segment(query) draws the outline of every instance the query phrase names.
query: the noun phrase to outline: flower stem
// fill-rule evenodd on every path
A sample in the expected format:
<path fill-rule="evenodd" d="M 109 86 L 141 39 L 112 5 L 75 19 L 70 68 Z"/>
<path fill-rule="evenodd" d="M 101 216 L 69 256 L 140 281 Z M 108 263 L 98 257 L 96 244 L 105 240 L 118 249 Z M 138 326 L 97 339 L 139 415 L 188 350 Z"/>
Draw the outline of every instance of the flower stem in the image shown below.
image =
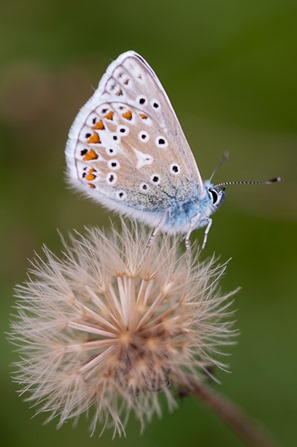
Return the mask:
<path fill-rule="evenodd" d="M 246 445 L 256 447 L 277 447 L 278 445 L 265 430 L 261 428 L 258 424 L 247 416 L 239 407 L 229 400 L 204 384 L 197 383 L 195 380 L 190 377 L 186 377 L 186 380 L 183 380 L 182 386 L 188 390 L 191 393 L 198 397 L 210 408 L 240 436 Z"/>

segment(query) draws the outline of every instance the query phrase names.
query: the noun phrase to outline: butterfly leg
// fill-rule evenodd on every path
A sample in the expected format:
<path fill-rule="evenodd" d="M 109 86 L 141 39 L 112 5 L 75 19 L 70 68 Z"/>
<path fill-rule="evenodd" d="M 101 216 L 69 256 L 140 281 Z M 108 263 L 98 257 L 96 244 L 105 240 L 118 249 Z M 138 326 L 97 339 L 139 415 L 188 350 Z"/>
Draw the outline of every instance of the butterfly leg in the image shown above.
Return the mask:
<path fill-rule="evenodd" d="M 204 232 L 204 237 L 201 249 L 203 250 L 205 248 L 209 231 L 212 224 L 212 219 L 210 218 L 205 218 L 202 223 L 206 222 L 205 223 L 206 225 L 205 234 Z"/>
<path fill-rule="evenodd" d="M 202 241 L 201 251 L 205 248 L 209 231 L 212 224 L 212 219 L 210 218 L 202 218 L 200 222 L 199 223 L 199 227 L 206 225 L 203 242 Z M 199 213 L 191 222 L 189 229 L 186 235 L 185 240 L 186 249 L 190 252 L 190 242 L 189 240 L 191 233 L 196 226 L 198 221 L 199 221 L 201 216 Z"/>
<path fill-rule="evenodd" d="M 189 231 L 186 236 L 185 239 L 185 243 L 186 249 L 189 253 L 191 251 L 190 242 L 189 238 L 190 238 L 191 231 Z"/>
<path fill-rule="evenodd" d="M 160 225 L 158 225 L 152 232 L 148 240 L 147 245 L 149 247 L 151 246 L 156 236 L 159 231 L 160 227 Z"/>
<path fill-rule="evenodd" d="M 201 214 L 199 213 L 191 220 L 188 231 L 186 234 L 185 239 L 185 243 L 186 249 L 189 253 L 190 249 L 190 236 L 192 232 L 197 226 L 197 222 L 199 222 Z"/>
<path fill-rule="evenodd" d="M 164 215 L 158 224 L 154 229 L 151 234 L 148 241 L 147 245 L 149 248 L 152 244 L 155 238 L 161 227 L 165 221 L 168 213 L 168 211 L 166 211 Z"/>

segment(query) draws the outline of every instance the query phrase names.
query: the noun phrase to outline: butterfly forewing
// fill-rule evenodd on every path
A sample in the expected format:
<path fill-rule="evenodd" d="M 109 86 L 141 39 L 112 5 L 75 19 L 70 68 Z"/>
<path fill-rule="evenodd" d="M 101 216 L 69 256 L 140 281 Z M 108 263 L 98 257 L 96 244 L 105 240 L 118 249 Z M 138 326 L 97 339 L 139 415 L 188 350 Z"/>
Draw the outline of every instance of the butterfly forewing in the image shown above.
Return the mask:
<path fill-rule="evenodd" d="M 200 175 L 190 149 L 166 94 L 154 72 L 140 56 L 131 51 L 123 54 L 109 66 L 93 96 L 78 114 L 70 132 L 66 152 L 69 176 L 74 186 L 82 187 L 92 196 L 100 202 L 112 208 L 122 207 L 122 211 L 139 210 L 155 213 L 161 213 L 169 209 L 171 197 L 179 196 L 183 198 L 190 194 L 193 183 L 202 188 Z"/>
<path fill-rule="evenodd" d="M 101 87 L 105 96 L 111 94 L 122 95 L 130 106 L 139 108 L 151 118 L 151 126 L 157 131 L 165 133 L 171 139 L 168 152 L 170 155 L 175 157 L 177 162 L 182 164 L 184 174 L 189 176 L 202 186 L 202 182 L 195 160 L 173 109 L 166 93 L 156 75 L 152 69 L 141 56 L 133 52 L 127 52 L 120 56 L 116 62 L 107 71 L 107 80 L 102 79 L 102 87 L 100 82 L 99 90 Z"/>

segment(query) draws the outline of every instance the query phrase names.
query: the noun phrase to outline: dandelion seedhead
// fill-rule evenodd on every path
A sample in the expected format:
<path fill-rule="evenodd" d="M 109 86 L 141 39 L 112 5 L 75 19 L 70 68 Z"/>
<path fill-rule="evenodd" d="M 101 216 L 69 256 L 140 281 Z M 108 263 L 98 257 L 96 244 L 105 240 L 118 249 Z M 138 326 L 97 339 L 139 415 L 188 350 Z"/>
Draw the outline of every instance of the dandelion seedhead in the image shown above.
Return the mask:
<path fill-rule="evenodd" d="M 11 339 L 18 347 L 20 359 L 16 364 L 14 378 L 30 403 L 37 406 L 37 412 L 48 412 L 48 421 L 58 416 L 60 426 L 71 418 L 75 422 L 81 414 L 86 413 L 91 417 L 91 432 L 98 428 L 114 428 L 114 433 L 123 434 L 130 412 L 134 412 L 142 427 L 156 413 L 161 416 L 160 394 L 165 394 L 170 409 L 175 407 L 174 387 L 187 382 L 187 377 L 202 382 L 210 365 L 224 366 L 219 357 L 223 346 L 231 343 L 236 332 L 232 328 L 229 294 L 220 294 L 218 283 L 227 265 L 217 265 L 214 258 L 200 262 L 197 251 L 182 253 L 177 238 L 162 235 L 155 240 L 151 247 L 147 246 L 148 232 L 136 224 L 129 227 L 123 223 L 121 232 L 112 229 L 105 233 L 99 229 L 89 229 L 85 236 L 71 236 L 70 247 L 63 241 L 65 249 L 61 260 L 44 247 L 46 261 L 38 257 L 33 264 L 28 282 L 17 287 L 17 314 L 12 324 Z"/>

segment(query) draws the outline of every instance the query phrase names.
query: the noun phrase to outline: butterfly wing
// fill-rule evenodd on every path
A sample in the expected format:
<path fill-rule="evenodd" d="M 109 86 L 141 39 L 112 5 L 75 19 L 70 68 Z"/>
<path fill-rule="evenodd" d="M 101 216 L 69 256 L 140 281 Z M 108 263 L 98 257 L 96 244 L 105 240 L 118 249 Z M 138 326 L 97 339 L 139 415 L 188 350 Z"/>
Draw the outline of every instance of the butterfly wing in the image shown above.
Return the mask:
<path fill-rule="evenodd" d="M 170 208 L 173 198 L 183 200 L 190 195 L 194 184 L 202 191 L 203 184 L 195 160 L 168 98 L 159 80 L 151 68 L 142 57 L 131 50 L 119 56 L 108 68 L 101 80 L 97 89 L 91 98 L 80 111 L 74 122 L 70 131 L 66 149 L 66 156 L 68 171 L 68 177 L 72 185 L 111 209 L 143 218 L 146 222 L 156 225 L 160 215 Z"/>

